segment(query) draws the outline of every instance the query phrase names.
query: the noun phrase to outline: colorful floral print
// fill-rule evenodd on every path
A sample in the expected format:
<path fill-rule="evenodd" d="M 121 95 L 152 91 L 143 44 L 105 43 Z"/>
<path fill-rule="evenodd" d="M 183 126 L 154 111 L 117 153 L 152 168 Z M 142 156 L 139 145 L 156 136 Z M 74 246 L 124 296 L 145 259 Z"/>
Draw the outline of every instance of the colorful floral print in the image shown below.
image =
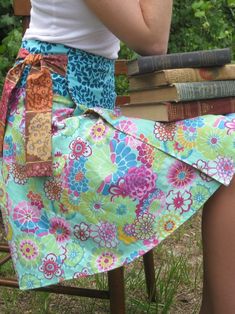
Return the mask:
<path fill-rule="evenodd" d="M 39 241 L 32 236 L 34 235 L 20 235 L 15 241 L 18 258 L 18 263 L 27 269 L 33 270 L 36 266 L 37 268 L 38 263 L 39 263 L 42 256 L 42 249 Z"/>
<path fill-rule="evenodd" d="M 21 278 L 20 284 L 23 286 L 27 287 L 27 289 L 32 289 L 36 286 L 40 286 L 41 284 L 41 283 L 40 279 L 36 276 L 30 273 L 25 273 L 27 274 L 24 274 Z"/>
<path fill-rule="evenodd" d="M 22 47 L 28 61 L 33 60 L 32 55 L 36 54 L 48 71 L 52 85 L 48 93 L 52 104 L 47 113 L 40 113 L 41 107 L 47 106 L 47 99 L 38 92 L 28 94 L 26 84 L 32 78 L 30 66 L 24 67 L 20 76 L 12 70 L 11 80 L 18 82 L 14 89 L 7 82 L 1 105 L 4 111 L 7 107 L 6 128 L 0 130 L 4 140 L 2 144 L 3 155 L 0 161 L 0 205 L 14 265 L 18 276 L 20 289 L 32 289 L 58 283 L 65 280 L 83 277 L 115 268 L 130 262 L 156 246 L 200 209 L 207 200 L 222 185 L 228 185 L 234 175 L 235 121 L 235 113 L 224 116 L 208 115 L 172 123 L 164 123 L 124 117 L 115 106 L 114 77 L 114 61 L 79 50 L 59 45 L 30 40 L 23 42 Z M 31 116 L 24 101 L 27 97 L 31 107 L 39 112 Z M 49 60 L 57 60 L 58 67 L 48 67 Z M 49 90 L 43 79 L 40 86 L 45 93 Z M 43 162 L 50 164 L 52 175 L 46 175 L 47 168 Z M 27 170 L 31 161 L 34 165 L 31 172 Z M 39 158 L 43 167 L 38 165 Z M 36 88 L 33 83 L 31 91 Z M 24 57 L 19 62 L 24 63 Z M 37 64 L 37 71 L 41 71 Z"/>
<path fill-rule="evenodd" d="M 31 232 L 35 232 L 36 228 L 37 228 L 37 224 L 40 219 L 41 214 L 39 208 L 26 201 L 22 201 L 14 208 L 13 213 L 13 219 L 17 227 L 18 227 L 23 231 L 28 233 Z"/>
<path fill-rule="evenodd" d="M 77 266 L 79 264 L 83 257 L 84 253 L 84 248 L 79 245 L 79 243 L 70 241 L 65 247 L 66 251 L 66 258 L 64 262 L 66 266 L 72 269 L 72 268 Z"/>
<path fill-rule="evenodd" d="M 192 183 L 195 177 L 194 169 L 186 164 L 182 164 L 181 162 L 177 161 L 170 167 L 170 168 L 168 172 L 167 177 L 169 184 L 176 188 L 181 188 L 186 186 Z"/>
<path fill-rule="evenodd" d="M 45 278 L 45 279 L 50 280 L 54 278 L 55 277 L 59 277 L 61 276 L 63 272 L 61 268 L 61 266 L 58 261 L 58 257 L 54 254 L 50 253 L 52 254 L 48 254 L 45 258 L 42 259 L 42 263 L 39 267 L 39 271 L 42 272 Z"/>
<path fill-rule="evenodd" d="M 78 160 L 81 156 L 87 157 L 91 155 L 92 151 L 90 145 L 88 144 L 79 137 L 78 136 L 75 140 L 70 143 L 69 147 L 71 150 L 72 151 L 69 156 L 70 159 L 74 159 Z"/>
<path fill-rule="evenodd" d="M 57 242 L 62 243 L 69 240 L 70 238 L 71 230 L 70 232 L 70 227 L 69 223 L 65 220 L 61 218 L 55 217 L 50 220 L 50 227 L 49 232 L 55 236 Z"/>

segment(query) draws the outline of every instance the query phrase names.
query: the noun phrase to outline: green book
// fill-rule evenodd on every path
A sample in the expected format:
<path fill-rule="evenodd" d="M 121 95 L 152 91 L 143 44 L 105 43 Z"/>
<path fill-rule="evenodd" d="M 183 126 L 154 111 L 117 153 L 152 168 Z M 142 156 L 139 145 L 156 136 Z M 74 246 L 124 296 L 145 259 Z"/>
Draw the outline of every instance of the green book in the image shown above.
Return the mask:
<path fill-rule="evenodd" d="M 207 81 L 203 82 L 183 83 L 175 83 L 171 85 L 159 87 L 153 89 L 149 89 L 134 91 L 130 91 L 130 104 L 138 104 L 151 103 L 165 101 L 185 101 L 205 99 L 209 99 L 235 96 L 235 80 L 226 80 L 222 81 Z"/>

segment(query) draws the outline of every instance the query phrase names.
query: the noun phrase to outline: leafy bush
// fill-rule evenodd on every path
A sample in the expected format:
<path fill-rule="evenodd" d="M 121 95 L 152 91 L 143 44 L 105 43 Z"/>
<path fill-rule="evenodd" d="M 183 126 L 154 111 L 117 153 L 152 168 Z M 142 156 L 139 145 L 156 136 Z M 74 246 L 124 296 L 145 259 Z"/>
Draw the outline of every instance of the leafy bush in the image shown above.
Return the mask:
<path fill-rule="evenodd" d="M 13 16 L 12 6 L 10 0 L 0 0 L 0 38 L 1 42 L 0 47 L 0 91 L 1 91 L 4 79 L 6 72 L 12 64 L 19 48 L 21 39 L 21 33 L 22 33 L 20 25 L 20 20 Z"/>
<path fill-rule="evenodd" d="M 169 46 L 170 52 L 199 50 L 217 48 L 222 48 L 229 47 L 233 48 L 233 57 L 235 58 L 235 1 L 233 0 L 201 0 L 197 1 L 187 0 L 182 1 L 178 0 L 174 2 L 173 18 Z"/>

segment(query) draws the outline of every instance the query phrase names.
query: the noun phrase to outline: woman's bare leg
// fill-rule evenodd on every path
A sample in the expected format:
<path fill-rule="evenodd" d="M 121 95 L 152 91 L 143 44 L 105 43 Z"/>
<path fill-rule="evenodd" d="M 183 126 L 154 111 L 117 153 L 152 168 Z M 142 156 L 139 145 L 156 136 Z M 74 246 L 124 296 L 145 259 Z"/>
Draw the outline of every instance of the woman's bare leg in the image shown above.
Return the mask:
<path fill-rule="evenodd" d="M 230 185 L 227 187 L 222 186 L 208 201 L 204 207 L 203 211 L 202 224 L 203 255 L 204 265 L 204 276 L 203 299 L 202 306 L 200 314 L 235 314 L 235 180 L 234 178 Z"/>

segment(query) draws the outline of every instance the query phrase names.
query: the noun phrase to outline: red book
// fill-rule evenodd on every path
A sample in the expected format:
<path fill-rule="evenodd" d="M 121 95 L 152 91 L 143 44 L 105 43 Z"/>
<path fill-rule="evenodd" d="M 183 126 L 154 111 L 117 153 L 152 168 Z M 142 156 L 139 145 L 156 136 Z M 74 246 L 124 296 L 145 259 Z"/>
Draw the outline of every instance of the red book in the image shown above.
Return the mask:
<path fill-rule="evenodd" d="M 208 99 L 203 100 L 184 102 L 164 102 L 144 104 L 137 105 L 129 104 L 125 104 L 120 107 L 122 114 L 129 117 L 138 118 L 157 121 L 174 121 L 191 118 L 208 114 L 226 114 L 235 112 L 235 97 L 228 97 L 224 98 Z"/>

